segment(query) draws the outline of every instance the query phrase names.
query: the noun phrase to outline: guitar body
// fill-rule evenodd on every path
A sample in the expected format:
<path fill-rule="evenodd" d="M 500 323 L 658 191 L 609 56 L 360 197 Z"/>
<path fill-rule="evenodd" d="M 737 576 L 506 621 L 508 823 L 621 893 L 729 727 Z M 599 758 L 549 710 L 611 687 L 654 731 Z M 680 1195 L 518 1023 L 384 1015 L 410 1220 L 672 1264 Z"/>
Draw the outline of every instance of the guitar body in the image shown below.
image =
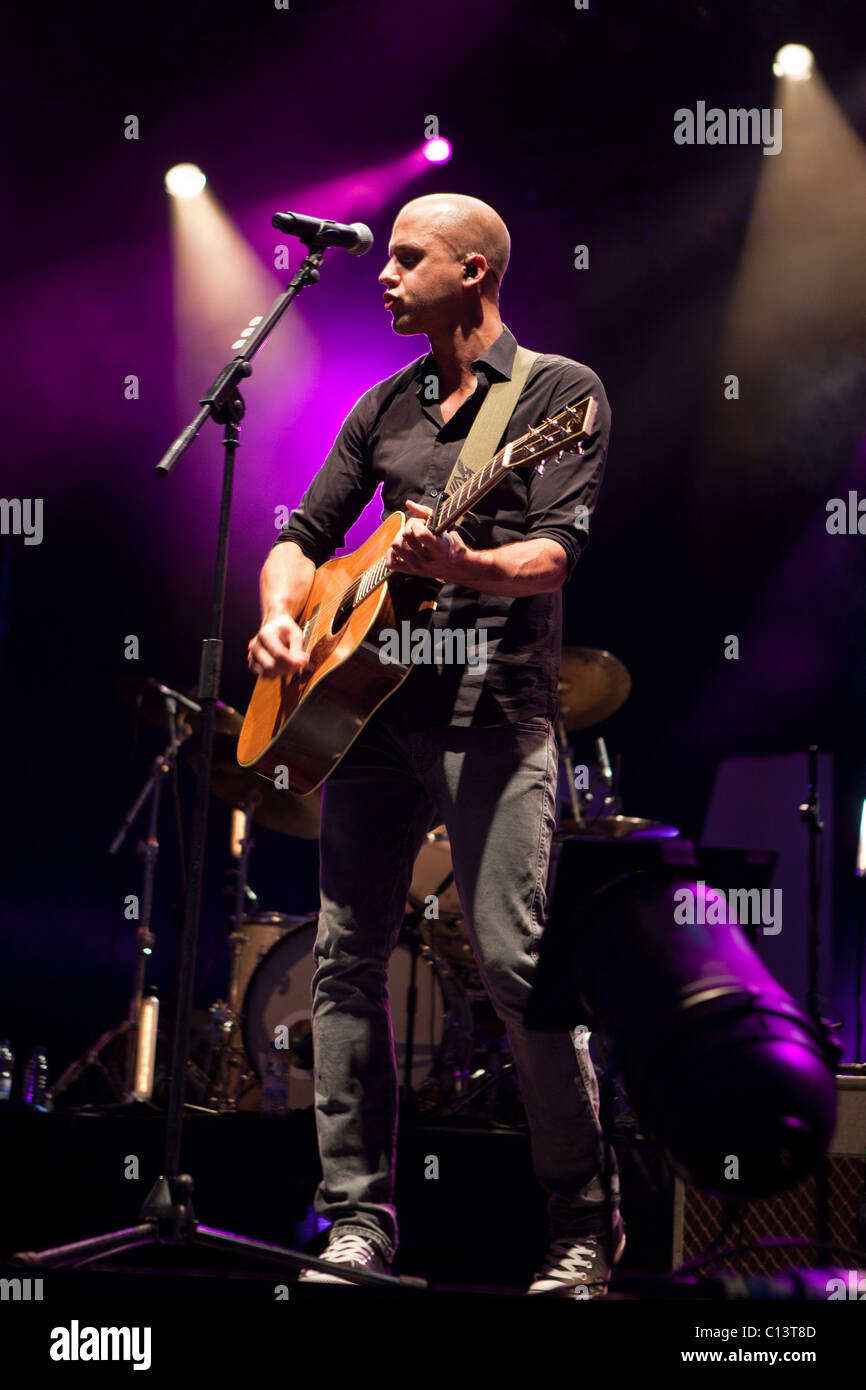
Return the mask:
<path fill-rule="evenodd" d="M 302 795 L 315 791 L 333 770 L 378 707 L 403 683 L 413 666 L 383 661 L 380 634 L 390 628 L 402 637 L 404 622 L 412 634 L 429 629 L 441 583 L 404 574 L 390 574 L 384 559 L 406 522 L 404 512 L 393 512 L 355 553 L 330 560 L 315 571 L 308 601 L 298 618 L 310 660 L 304 672 L 291 678 L 258 678 L 239 738 L 237 758 L 240 766 L 251 767 L 272 781 L 287 769 L 289 789 Z M 435 535 L 442 535 L 512 468 L 538 465 L 570 444 L 579 445 L 593 433 L 598 407 L 595 398 L 588 395 L 506 445 L 484 467 L 472 473 L 456 490 L 441 494 L 427 525 Z"/>
<path fill-rule="evenodd" d="M 436 604 L 429 585 L 406 576 L 392 576 L 349 611 L 346 620 L 333 631 L 336 615 L 347 589 L 385 555 L 405 523 L 405 513 L 393 512 L 356 552 L 330 560 L 316 570 L 308 600 L 297 621 L 305 633 L 305 646 L 311 659 L 305 670 L 294 677 L 258 678 L 239 738 L 237 761 L 274 781 L 282 767 L 288 769 L 288 789 L 303 795 L 316 790 L 336 766 L 378 707 L 402 684 L 413 667 L 381 661 L 380 632 L 408 621 L 413 631 L 429 627 Z"/>

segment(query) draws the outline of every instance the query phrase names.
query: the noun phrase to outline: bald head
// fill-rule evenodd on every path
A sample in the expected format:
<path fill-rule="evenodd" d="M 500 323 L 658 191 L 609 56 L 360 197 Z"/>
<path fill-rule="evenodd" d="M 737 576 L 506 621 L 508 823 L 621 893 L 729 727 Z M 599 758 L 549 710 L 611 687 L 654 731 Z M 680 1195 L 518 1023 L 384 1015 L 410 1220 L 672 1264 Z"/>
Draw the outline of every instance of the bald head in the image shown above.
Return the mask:
<path fill-rule="evenodd" d="M 465 342 L 471 334 L 476 346 L 501 324 L 498 305 L 499 285 L 508 263 L 511 242 L 506 226 L 494 209 L 477 198 L 460 194 L 431 194 L 410 201 L 396 214 L 388 249 L 389 258 L 378 278 L 384 289 L 384 308 L 393 315 L 392 330 L 399 335 L 426 334 L 441 353 L 456 332 Z"/>
<path fill-rule="evenodd" d="M 472 196 L 459 194 L 428 194 L 412 200 L 401 209 L 397 219 L 408 213 L 422 216 L 427 225 L 449 248 L 456 259 L 462 259 L 474 253 L 480 253 L 486 258 L 491 275 L 487 275 L 481 290 L 496 302 L 498 298 L 498 287 L 505 273 L 510 255 L 510 237 L 504 221 L 490 205 Z"/>

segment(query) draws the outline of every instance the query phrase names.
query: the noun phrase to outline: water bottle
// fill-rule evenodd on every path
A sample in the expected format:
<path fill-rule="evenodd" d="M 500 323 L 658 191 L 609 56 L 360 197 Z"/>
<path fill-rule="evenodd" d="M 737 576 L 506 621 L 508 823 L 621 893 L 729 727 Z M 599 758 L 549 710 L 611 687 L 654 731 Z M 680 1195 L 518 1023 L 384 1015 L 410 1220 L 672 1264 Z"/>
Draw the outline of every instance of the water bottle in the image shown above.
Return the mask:
<path fill-rule="evenodd" d="M 14 1058 L 10 1048 L 9 1039 L 2 1039 L 0 1043 L 0 1103 L 9 1102 L 11 1098 L 14 1063 Z"/>
<path fill-rule="evenodd" d="M 262 1072 L 260 1114 L 264 1116 L 281 1115 L 287 1113 L 288 1105 L 288 1069 L 287 1060 L 279 1055 L 274 1049 L 269 1049 L 267 1053 L 261 1054 Z"/>
<path fill-rule="evenodd" d="M 49 1107 L 46 1099 L 48 1087 L 48 1070 L 45 1049 L 41 1046 L 37 1046 L 31 1054 L 25 1070 L 22 1092 L 22 1098 L 25 1104 L 32 1106 L 36 1110 L 47 1111 Z"/>

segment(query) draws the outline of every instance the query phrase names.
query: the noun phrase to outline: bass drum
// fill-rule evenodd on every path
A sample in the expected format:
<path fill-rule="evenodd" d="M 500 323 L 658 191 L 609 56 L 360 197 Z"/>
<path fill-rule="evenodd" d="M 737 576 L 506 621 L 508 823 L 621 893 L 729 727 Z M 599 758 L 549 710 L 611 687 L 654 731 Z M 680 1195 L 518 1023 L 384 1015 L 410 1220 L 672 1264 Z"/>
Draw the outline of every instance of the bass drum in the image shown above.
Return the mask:
<path fill-rule="evenodd" d="M 277 942 L 288 933 L 299 926 L 317 922 L 316 914 L 291 915 L 280 913 L 261 912 L 245 920 L 242 926 L 235 972 L 237 999 L 236 1007 L 239 1011 L 247 992 L 251 978 L 257 967 Z"/>
<path fill-rule="evenodd" d="M 247 1059 L 260 1083 L 266 1058 L 273 1054 L 277 1027 L 284 1026 L 288 1029 L 289 1049 L 276 1054 L 288 1062 L 288 1110 L 304 1108 L 314 1105 L 312 1026 L 312 982 L 316 967 L 313 954 L 317 928 L 317 920 L 295 927 L 280 938 L 259 963 L 251 977 L 243 1003 L 242 1034 Z M 439 982 L 432 968 L 420 956 L 416 968 L 417 1004 L 414 1033 L 411 1087 L 416 1090 L 430 1073 L 442 1040 L 444 1007 Z M 387 976 L 399 1083 L 404 1081 L 407 1027 L 407 1002 L 412 960 L 410 949 L 399 944 L 392 954 Z"/>

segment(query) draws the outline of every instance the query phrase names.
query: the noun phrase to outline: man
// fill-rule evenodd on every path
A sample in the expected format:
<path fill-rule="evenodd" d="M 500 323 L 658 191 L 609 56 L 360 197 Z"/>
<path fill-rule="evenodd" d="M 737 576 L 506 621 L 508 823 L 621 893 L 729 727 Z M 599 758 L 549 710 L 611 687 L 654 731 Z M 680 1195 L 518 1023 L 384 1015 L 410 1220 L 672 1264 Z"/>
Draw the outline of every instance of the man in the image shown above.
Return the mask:
<path fill-rule="evenodd" d="M 601 1294 L 624 1244 L 616 1174 L 614 1248 L 606 1244 L 597 1084 L 590 1056 L 575 1034 L 528 1032 L 522 1027 L 546 913 L 546 880 L 554 825 L 557 753 L 553 731 L 561 641 L 561 589 L 578 559 L 602 479 L 611 416 L 601 382 L 586 366 L 549 354 L 536 359 L 504 437 L 510 440 L 591 392 L 600 403 L 597 429 L 582 455 L 568 454 L 545 471 L 513 469 L 457 529 L 436 538 L 425 525 L 435 499 L 444 488 L 489 385 L 510 377 L 516 342 L 499 317 L 499 286 L 509 260 L 510 238 L 502 218 L 481 200 L 461 195 L 427 195 L 404 205 L 394 224 L 387 263 L 379 277 L 395 333 L 427 335 L 431 352 L 362 395 L 340 430 L 337 441 L 272 550 L 261 573 L 262 623 L 249 648 L 250 669 L 268 678 L 302 670 L 307 660 L 297 622 L 317 566 L 332 556 L 381 483 L 384 515 L 404 509 L 410 518 L 387 558 L 392 572 L 443 581 L 433 625 L 483 634 L 485 661 L 417 666 L 362 731 L 324 787 L 321 839 L 321 909 L 315 951 L 312 1021 L 317 1132 L 323 1173 L 314 1208 L 332 1223 L 325 1260 L 388 1273 L 399 1240 L 393 1194 L 398 1088 L 386 987 L 387 964 L 400 929 L 415 859 L 428 830 L 444 821 L 450 838 L 456 884 L 482 979 L 508 1034 L 529 1124 L 535 1173 L 547 1192 L 552 1242 L 547 1262 L 527 1291 L 584 1297 Z M 300 1278 L 330 1281 L 337 1277 L 307 1269 Z"/>

